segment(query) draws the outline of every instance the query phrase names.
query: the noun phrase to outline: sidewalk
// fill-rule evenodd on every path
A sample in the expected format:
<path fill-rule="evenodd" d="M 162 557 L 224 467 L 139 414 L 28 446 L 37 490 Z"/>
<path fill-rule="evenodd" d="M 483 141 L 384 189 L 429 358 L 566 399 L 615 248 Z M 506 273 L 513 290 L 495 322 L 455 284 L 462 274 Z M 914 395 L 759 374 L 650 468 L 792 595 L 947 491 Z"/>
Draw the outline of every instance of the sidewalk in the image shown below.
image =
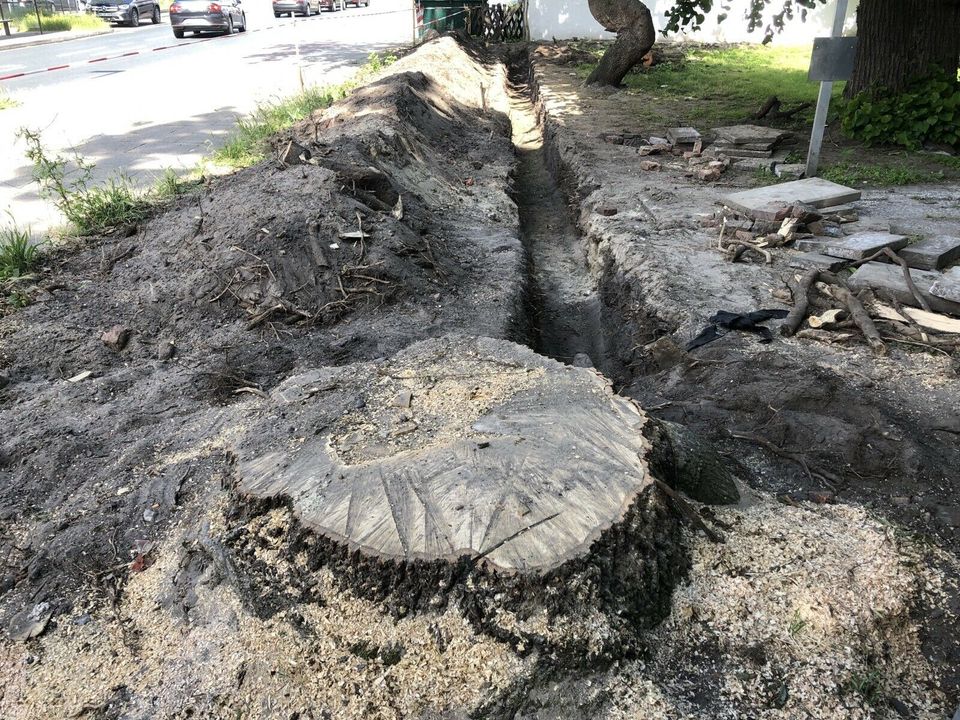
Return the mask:
<path fill-rule="evenodd" d="M 42 34 L 37 31 L 14 33 L 9 36 L 3 35 L 0 30 L 0 51 L 67 41 L 112 33 L 114 28 L 107 28 L 102 30 L 68 31 L 51 32 Z"/>

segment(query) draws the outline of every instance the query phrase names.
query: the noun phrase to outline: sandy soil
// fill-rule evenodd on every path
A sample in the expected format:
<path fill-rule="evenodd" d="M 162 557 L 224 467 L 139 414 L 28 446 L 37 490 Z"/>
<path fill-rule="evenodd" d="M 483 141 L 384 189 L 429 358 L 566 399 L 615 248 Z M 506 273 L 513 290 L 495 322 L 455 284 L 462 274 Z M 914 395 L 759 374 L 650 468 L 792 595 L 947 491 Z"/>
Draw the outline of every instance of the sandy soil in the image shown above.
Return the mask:
<path fill-rule="evenodd" d="M 290 133 L 317 161 L 287 167 L 274 160 L 213 183 L 128 234 L 99 238 L 52 258 L 29 307 L 0 319 L 0 369 L 9 380 L 0 395 L 0 452 L 0 617 L 11 634 L 0 646 L 0 716 L 7 718 L 628 718 L 944 718 L 958 703 L 956 473 L 956 375 L 949 358 L 897 351 L 880 361 L 862 351 L 732 336 L 673 364 L 651 356 L 647 343 L 666 334 L 683 343 L 716 309 L 745 310 L 770 305 L 783 268 L 725 264 L 697 216 L 711 211 L 719 190 L 667 171 L 648 178 L 637 169 L 635 152 L 597 139 L 606 127 L 650 133 L 629 123 L 629 99 L 577 89 L 566 68 L 535 57 L 530 85 L 540 103 L 524 108 L 502 62 L 444 37 L 402 60 L 386 76 Z M 715 543 L 688 526 L 679 546 L 659 547 L 661 570 L 676 586 L 657 626 L 642 623 L 616 603 L 631 586 L 608 588 L 601 565 L 583 562 L 561 594 L 544 582 L 524 597 L 469 587 L 484 576 L 398 575 L 303 529 L 284 502 L 254 502 L 235 493 L 234 457 L 239 441 L 263 420 L 265 397 L 288 378 L 329 367 L 366 367 L 422 339 L 460 332 L 534 344 L 547 333 L 557 356 L 579 346 L 627 393 L 658 414 L 708 434 L 747 474 L 739 506 L 695 510 L 724 540 Z M 803 493 L 816 487 L 795 464 L 724 434 L 732 427 L 760 435 L 843 477 L 836 504 L 812 504 Z M 564 301 L 544 310 L 536 297 L 545 290 L 586 297 L 603 320 L 598 343 L 577 346 L 586 330 L 561 330 Z M 563 225 L 563 253 L 547 241 L 558 203 L 550 174 L 518 161 L 510 135 L 561 178 L 574 207 L 574 235 Z M 644 527 L 675 527 L 679 519 L 653 498 L 615 533 L 639 544 Z M 927 214 L 949 212 L 947 193 L 920 188 L 896 197 L 900 207 Z M 120 352 L 105 347 L 99 335 L 116 323 L 131 329 L 131 340 Z M 863 204 L 870 218 L 888 205 L 873 195 Z M 335 422 L 352 429 L 362 404 Z M 544 119 L 545 143 L 536 138 L 535 111 Z M 537 211 L 538 196 L 554 210 Z"/>

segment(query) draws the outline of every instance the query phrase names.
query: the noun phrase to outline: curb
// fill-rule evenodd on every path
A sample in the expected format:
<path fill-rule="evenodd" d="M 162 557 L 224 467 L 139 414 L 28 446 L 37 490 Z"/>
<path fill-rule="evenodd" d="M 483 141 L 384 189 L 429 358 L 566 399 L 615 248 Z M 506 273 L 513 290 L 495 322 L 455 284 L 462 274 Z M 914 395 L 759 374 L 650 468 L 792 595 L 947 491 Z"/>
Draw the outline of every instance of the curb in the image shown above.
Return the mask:
<path fill-rule="evenodd" d="M 18 42 L 15 40 L 6 40 L 0 39 L 0 52 L 36 46 L 82 39 L 113 33 L 115 29 L 110 28 L 102 30 L 88 31 L 78 32 L 67 37 L 56 37 L 65 33 L 58 32 L 49 34 L 52 36 L 45 36 L 37 35 L 36 39 L 25 42 Z"/>

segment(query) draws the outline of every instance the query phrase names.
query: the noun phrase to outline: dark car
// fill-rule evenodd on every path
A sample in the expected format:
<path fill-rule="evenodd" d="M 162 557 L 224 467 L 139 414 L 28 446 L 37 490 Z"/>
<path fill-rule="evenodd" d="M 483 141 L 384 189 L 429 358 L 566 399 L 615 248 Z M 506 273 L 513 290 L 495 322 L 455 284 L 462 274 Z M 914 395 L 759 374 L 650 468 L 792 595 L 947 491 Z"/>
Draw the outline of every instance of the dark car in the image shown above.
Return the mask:
<path fill-rule="evenodd" d="M 245 32 L 247 28 L 245 13 L 241 7 L 241 0 L 221 0 L 214 2 L 207 0 L 178 0 L 170 5 L 169 14 L 174 36 L 181 39 L 187 31 L 197 33 L 208 31 L 215 31 L 231 34 L 235 31 Z"/>
<path fill-rule="evenodd" d="M 324 0 L 273 0 L 272 4 L 274 16 L 279 17 L 285 14 L 290 16 L 299 15 L 309 17 L 315 12 L 319 13 Z"/>
<path fill-rule="evenodd" d="M 159 4 L 154 0 L 130 0 L 126 2 L 122 0 L 90 0 L 86 10 L 109 23 L 124 24 L 136 28 L 140 23 L 141 18 L 149 17 L 154 24 L 159 24 L 161 20 L 161 12 Z"/>

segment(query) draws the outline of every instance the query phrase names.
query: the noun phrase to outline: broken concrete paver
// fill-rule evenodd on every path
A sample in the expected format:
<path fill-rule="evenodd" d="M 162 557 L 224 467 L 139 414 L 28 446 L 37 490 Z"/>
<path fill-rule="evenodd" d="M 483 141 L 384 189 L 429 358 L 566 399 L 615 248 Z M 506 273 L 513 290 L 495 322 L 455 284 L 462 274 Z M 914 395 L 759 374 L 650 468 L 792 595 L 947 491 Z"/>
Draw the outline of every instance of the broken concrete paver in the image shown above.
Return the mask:
<path fill-rule="evenodd" d="M 834 206 L 859 200 L 861 196 L 861 191 L 818 178 L 800 180 L 743 191 L 722 197 L 721 202 L 729 207 L 756 218 L 774 220 L 783 209 L 799 202 L 818 208 Z"/>
<path fill-rule="evenodd" d="M 831 272 L 835 272 L 841 268 L 846 264 L 845 260 L 830 256 L 814 251 L 810 251 L 792 255 L 789 259 L 789 265 L 792 267 L 808 269 L 815 268 Z"/>
<path fill-rule="evenodd" d="M 910 267 L 927 270 L 939 270 L 960 259 L 960 237 L 945 235 L 939 235 L 905 247 L 899 254 L 907 263 Z"/>
<path fill-rule="evenodd" d="M 907 245 L 908 240 L 905 236 L 876 232 L 860 232 L 843 239 L 831 241 L 825 245 L 824 253 L 836 257 L 857 260 L 871 256 L 886 247 L 892 250 L 897 250 Z"/>
<path fill-rule="evenodd" d="M 731 126 L 713 128 L 713 132 L 721 139 L 734 145 L 765 144 L 769 147 L 790 135 L 792 133 L 772 128 L 754 125 L 735 125 Z"/>
<path fill-rule="evenodd" d="M 870 262 L 861 266 L 848 280 L 849 287 L 856 291 L 870 289 L 891 295 L 904 305 L 916 307 L 918 303 L 906 285 L 901 266 L 890 263 Z M 931 294 L 932 287 L 941 277 L 940 273 L 922 270 L 910 269 L 910 275 L 919 292 L 927 301 L 933 311 L 960 316 L 960 301 L 953 301 Z"/>
<path fill-rule="evenodd" d="M 936 297 L 955 304 L 960 304 L 960 265 L 950 269 L 941 275 L 939 279 L 933 283 L 930 289 L 931 294 Z"/>
<path fill-rule="evenodd" d="M 700 133 L 695 129 L 691 127 L 679 127 L 677 128 L 671 128 L 667 130 L 666 135 L 669 142 L 675 145 L 691 145 L 701 138 Z"/>

